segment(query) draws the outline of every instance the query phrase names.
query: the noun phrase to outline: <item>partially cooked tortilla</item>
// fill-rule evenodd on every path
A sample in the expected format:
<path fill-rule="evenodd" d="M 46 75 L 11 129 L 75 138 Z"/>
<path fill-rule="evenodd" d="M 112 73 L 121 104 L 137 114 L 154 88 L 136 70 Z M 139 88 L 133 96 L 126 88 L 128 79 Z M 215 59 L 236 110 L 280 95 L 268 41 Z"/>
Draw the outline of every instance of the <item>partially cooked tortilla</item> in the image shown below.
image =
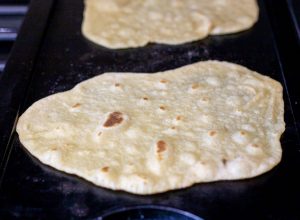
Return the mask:
<path fill-rule="evenodd" d="M 110 48 L 125 48 L 142 46 L 150 42 L 170 44 L 179 44 L 204 38 L 210 34 L 224 34 L 238 32 L 249 28 L 258 20 L 258 8 L 255 0 L 85 0 L 85 5 L 84 18 L 82 26 L 82 31 L 85 37 L 94 42 Z"/>
<path fill-rule="evenodd" d="M 273 168 L 281 160 L 281 148 L 279 138 L 284 130 L 282 88 L 278 82 L 238 65 L 215 61 L 197 63 L 173 70 L 153 74 L 141 73 L 106 73 L 83 82 L 68 91 L 49 96 L 35 103 L 20 117 L 17 128 L 21 142 L 30 152 L 42 162 L 62 171 L 80 176 L 100 186 L 116 190 L 123 190 L 138 194 L 150 194 L 187 187 L 196 183 L 223 180 L 243 179 L 259 175 Z"/>

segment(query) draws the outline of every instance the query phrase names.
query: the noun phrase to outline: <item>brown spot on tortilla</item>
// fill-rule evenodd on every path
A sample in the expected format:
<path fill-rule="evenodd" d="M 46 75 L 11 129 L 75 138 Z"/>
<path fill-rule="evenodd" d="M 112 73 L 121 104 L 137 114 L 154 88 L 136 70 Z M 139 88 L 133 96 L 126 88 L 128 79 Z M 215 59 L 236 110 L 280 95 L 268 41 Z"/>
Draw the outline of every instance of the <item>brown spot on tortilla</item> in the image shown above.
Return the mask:
<path fill-rule="evenodd" d="M 246 133 L 243 131 L 240 132 L 241 135 L 245 135 Z"/>
<path fill-rule="evenodd" d="M 114 112 L 110 114 L 108 118 L 104 124 L 104 127 L 112 127 L 119 124 L 123 121 L 122 113 L 120 112 Z"/>
<path fill-rule="evenodd" d="M 167 109 L 163 106 L 160 106 L 161 111 L 162 110 L 163 110 Z"/>
<path fill-rule="evenodd" d="M 157 142 L 157 153 L 159 153 L 164 152 L 167 148 L 166 143 L 163 141 L 161 140 Z"/>
<path fill-rule="evenodd" d="M 109 167 L 107 166 L 103 167 L 101 170 L 104 172 L 108 172 L 109 171 Z"/>
<path fill-rule="evenodd" d="M 256 144 L 251 144 L 252 147 L 256 148 L 260 147 Z"/>
<path fill-rule="evenodd" d="M 181 120 L 182 119 L 182 115 L 181 117 L 180 115 L 176 117 L 176 120 Z"/>
<path fill-rule="evenodd" d="M 199 88 L 199 84 L 196 84 L 196 83 L 192 85 L 192 89 L 196 89 Z"/>
<path fill-rule="evenodd" d="M 79 103 L 77 103 L 73 105 L 72 108 L 76 108 L 81 106 L 81 104 Z"/>
<path fill-rule="evenodd" d="M 56 151 L 57 149 L 57 147 L 55 146 L 51 148 L 51 150 Z"/>
<path fill-rule="evenodd" d="M 170 128 L 174 130 L 177 128 L 174 126 L 172 127 Z"/>
<path fill-rule="evenodd" d="M 160 82 L 163 83 L 167 83 L 169 81 L 165 79 L 161 79 Z"/>
<path fill-rule="evenodd" d="M 206 101 L 204 102 L 208 101 L 208 98 L 206 97 L 204 97 L 203 96 L 202 101 Z"/>
<path fill-rule="evenodd" d="M 149 100 L 147 97 L 143 97 L 143 100 Z"/>
<path fill-rule="evenodd" d="M 102 132 L 100 132 L 99 131 L 98 136 L 101 136 Z"/>
<path fill-rule="evenodd" d="M 211 131 L 210 130 L 209 135 L 212 136 L 216 135 L 217 132 L 215 131 Z"/>
<path fill-rule="evenodd" d="M 222 162 L 225 166 L 227 163 L 227 159 L 223 158 L 222 161 Z"/>
<path fill-rule="evenodd" d="M 116 82 L 115 87 L 120 87 L 120 85 L 121 84 L 117 83 Z"/>

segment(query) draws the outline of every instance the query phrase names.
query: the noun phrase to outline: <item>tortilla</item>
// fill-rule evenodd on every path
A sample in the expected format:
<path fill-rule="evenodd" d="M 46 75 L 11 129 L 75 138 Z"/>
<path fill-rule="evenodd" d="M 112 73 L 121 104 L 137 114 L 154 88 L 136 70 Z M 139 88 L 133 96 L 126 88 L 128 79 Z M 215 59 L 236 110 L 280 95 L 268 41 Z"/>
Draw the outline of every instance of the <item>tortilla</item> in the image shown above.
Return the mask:
<path fill-rule="evenodd" d="M 210 34 L 212 35 L 227 34 L 239 32 L 251 28 L 258 19 L 259 13 L 259 9 L 256 0 L 197 0 L 193 0 L 196 6 L 195 9 L 200 11 L 210 19 L 213 25 Z"/>
<path fill-rule="evenodd" d="M 210 34 L 222 34 L 233 33 L 248 29 L 258 20 L 258 8 L 256 0 L 184 0 L 117 0 L 85 0 L 85 6 L 84 17 L 82 27 L 82 32 L 84 36 L 95 43 L 102 45 L 109 48 L 123 48 L 143 46 L 150 42 L 169 44 L 180 44 L 205 38 Z"/>
<path fill-rule="evenodd" d="M 42 162 L 64 172 L 77 175 L 99 186 L 116 190 L 122 190 L 138 194 L 152 194 L 187 187 L 197 183 L 221 180 L 234 180 L 254 177 L 270 170 L 280 161 L 282 152 L 279 139 L 284 130 L 282 88 L 277 81 L 235 64 L 216 61 L 207 61 L 193 64 L 176 69 L 153 74 L 141 73 L 106 73 L 80 83 L 71 90 L 46 97 L 36 102 L 20 117 L 17 128 L 20 140 L 27 150 Z"/>
<path fill-rule="evenodd" d="M 145 1 L 141 0 L 133 1 L 123 1 L 87 0 L 82 31 L 85 37 L 98 44 L 111 48 L 119 48 L 136 47 L 145 45 L 149 42 L 153 42 L 171 44 L 178 44 L 207 37 L 211 27 L 211 23 L 207 17 L 197 12 L 191 12 L 186 8 L 182 9 L 175 6 L 169 5 L 170 1 Z"/>

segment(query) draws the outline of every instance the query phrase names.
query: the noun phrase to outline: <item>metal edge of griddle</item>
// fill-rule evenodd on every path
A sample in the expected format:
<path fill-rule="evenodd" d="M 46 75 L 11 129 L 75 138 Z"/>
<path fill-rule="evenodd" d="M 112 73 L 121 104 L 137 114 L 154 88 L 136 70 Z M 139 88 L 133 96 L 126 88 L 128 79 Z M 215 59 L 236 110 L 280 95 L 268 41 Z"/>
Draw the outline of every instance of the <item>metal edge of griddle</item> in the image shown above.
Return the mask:
<path fill-rule="evenodd" d="M 26 14 L 28 10 L 28 6 L 23 4 L 13 5 L 4 4 L 6 5 L 1 5 L 0 8 L 0 15 L 24 15 Z"/>
<path fill-rule="evenodd" d="M 295 5 L 295 2 L 292 0 L 287 0 L 287 3 L 289 11 L 297 33 L 298 37 L 298 43 L 300 46 L 300 16 L 299 18 L 300 13 L 300 4 L 298 3 L 299 5 Z M 297 10 L 297 14 L 296 12 Z"/>
<path fill-rule="evenodd" d="M 267 8 L 267 12 L 273 32 L 273 36 L 275 43 L 276 55 L 280 61 L 280 65 L 284 86 L 287 93 L 288 103 L 291 107 L 292 116 L 294 121 L 297 135 L 298 139 L 298 143 L 300 143 L 300 133 L 299 135 L 300 127 L 300 90 L 297 84 L 300 78 L 297 74 L 299 62 L 300 61 L 296 59 L 300 56 L 300 46 L 298 43 L 298 35 L 297 30 L 294 24 L 292 16 L 289 9 L 288 1 L 278 1 L 266 0 L 265 4 Z M 286 32 L 281 30 L 289 30 L 289 33 Z M 300 152 L 300 146 L 296 149 Z"/>
<path fill-rule="evenodd" d="M 55 0 L 44 1 L 42 5 L 38 0 L 32 0 L 29 9 L 12 50 L 7 62 L 3 75 L 0 81 L 0 161 L 0 189 L 5 170 L 5 169 L 11 150 L 11 144 L 10 144 L 15 128 L 20 108 L 24 101 L 32 78 L 32 74 L 36 59 L 40 48 L 50 15 Z"/>

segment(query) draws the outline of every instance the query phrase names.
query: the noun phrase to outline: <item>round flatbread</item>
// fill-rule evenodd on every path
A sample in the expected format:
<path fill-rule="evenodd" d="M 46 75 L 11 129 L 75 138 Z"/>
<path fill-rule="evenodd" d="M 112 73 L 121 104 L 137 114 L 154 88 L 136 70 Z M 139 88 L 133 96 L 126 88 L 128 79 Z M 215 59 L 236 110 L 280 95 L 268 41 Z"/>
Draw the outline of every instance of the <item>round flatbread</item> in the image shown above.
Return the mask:
<path fill-rule="evenodd" d="M 153 74 L 141 73 L 106 73 L 83 82 L 68 91 L 49 96 L 36 102 L 20 117 L 17 128 L 20 140 L 27 150 L 42 162 L 59 170 L 80 176 L 97 185 L 116 190 L 123 190 L 138 194 L 150 194 L 187 187 L 196 183 L 223 180 L 243 179 L 256 176 L 273 168 L 281 160 L 280 136 L 284 130 L 282 88 L 278 82 L 241 66 L 225 62 L 208 61 L 197 63 L 173 70 Z"/>
<path fill-rule="evenodd" d="M 218 34 L 233 33 L 250 28 L 258 20 L 258 8 L 255 0 L 184 0 L 108 0 L 86 0 L 82 28 L 82 32 L 85 37 L 94 42 L 109 48 L 123 48 L 143 46 L 150 42 L 169 44 L 180 44 L 205 38 L 209 34 Z"/>
<path fill-rule="evenodd" d="M 189 0 L 194 3 L 193 9 L 198 11 L 209 18 L 212 24 L 212 28 L 210 32 L 211 35 L 227 34 L 239 32 L 251 28 L 258 19 L 259 13 L 259 9 L 256 0 Z"/>
<path fill-rule="evenodd" d="M 173 5 L 170 0 L 156 0 L 146 1 L 142 0 L 126 1 L 115 0 L 111 1 L 103 0 L 87 0 L 85 3 L 86 7 L 84 15 L 84 19 L 82 29 L 84 36 L 96 43 L 111 48 L 122 48 L 143 46 L 150 42 L 164 43 L 169 44 L 178 44 L 207 37 L 211 27 L 211 22 L 207 17 L 196 11 L 190 11 L 186 8 Z"/>

